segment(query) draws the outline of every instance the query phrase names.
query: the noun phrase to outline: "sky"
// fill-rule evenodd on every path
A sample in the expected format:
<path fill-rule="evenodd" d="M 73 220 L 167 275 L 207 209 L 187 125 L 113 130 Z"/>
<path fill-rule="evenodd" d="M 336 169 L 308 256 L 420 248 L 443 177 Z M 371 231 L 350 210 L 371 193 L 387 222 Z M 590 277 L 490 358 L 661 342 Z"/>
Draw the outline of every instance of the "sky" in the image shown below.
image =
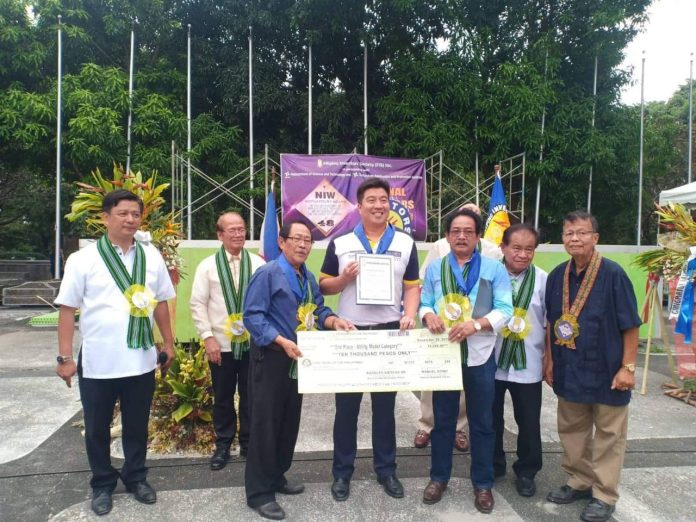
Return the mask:
<path fill-rule="evenodd" d="M 626 104 L 639 104 L 641 97 L 641 66 L 642 52 L 645 51 L 645 80 L 644 95 L 645 101 L 666 101 L 680 85 L 688 82 L 689 76 L 691 53 L 696 53 L 696 32 L 693 27 L 696 22 L 696 0 L 655 0 L 648 10 L 649 19 L 642 33 L 638 34 L 626 49 L 626 57 L 621 67 L 625 69 L 633 65 L 633 83 L 622 92 L 622 102 Z M 696 78 L 696 69 L 693 76 Z"/>

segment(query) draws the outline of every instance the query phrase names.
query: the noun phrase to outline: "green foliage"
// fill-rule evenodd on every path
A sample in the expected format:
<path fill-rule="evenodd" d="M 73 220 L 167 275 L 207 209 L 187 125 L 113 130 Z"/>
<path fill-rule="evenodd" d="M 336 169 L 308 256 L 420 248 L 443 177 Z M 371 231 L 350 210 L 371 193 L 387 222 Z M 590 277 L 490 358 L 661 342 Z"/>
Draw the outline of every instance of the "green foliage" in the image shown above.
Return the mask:
<path fill-rule="evenodd" d="M 196 451 L 207 454 L 211 449 L 214 438 L 212 426 L 212 404 L 210 371 L 203 346 L 192 345 L 189 350 L 181 346 L 175 346 L 175 357 L 164 379 L 158 372 L 151 414 L 150 447 L 159 452 L 182 451 Z"/>

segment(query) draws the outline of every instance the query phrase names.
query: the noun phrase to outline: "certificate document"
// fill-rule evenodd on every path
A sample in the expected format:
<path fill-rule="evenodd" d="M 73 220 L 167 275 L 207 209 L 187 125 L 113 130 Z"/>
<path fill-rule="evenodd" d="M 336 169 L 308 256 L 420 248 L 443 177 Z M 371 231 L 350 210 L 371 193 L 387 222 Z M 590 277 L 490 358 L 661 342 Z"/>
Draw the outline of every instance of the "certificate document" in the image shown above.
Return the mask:
<path fill-rule="evenodd" d="M 356 304 L 361 305 L 395 305 L 394 271 L 394 259 L 391 255 L 358 254 L 356 261 L 358 262 L 359 268 L 356 284 Z"/>
<path fill-rule="evenodd" d="M 298 393 L 323 393 L 440 390 L 462 390 L 462 372 L 459 343 L 450 343 L 446 333 L 434 335 L 426 329 L 408 330 L 362 330 L 346 332 L 326 331 L 298 331 L 298 345 L 303 355 L 298 361 Z"/>

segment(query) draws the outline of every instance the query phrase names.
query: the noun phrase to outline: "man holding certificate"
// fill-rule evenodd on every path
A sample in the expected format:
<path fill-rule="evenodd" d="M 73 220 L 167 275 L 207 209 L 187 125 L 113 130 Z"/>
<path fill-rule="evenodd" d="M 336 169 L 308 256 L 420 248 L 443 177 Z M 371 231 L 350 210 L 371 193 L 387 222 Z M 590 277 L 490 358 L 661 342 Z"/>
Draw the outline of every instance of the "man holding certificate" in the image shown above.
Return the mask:
<path fill-rule="evenodd" d="M 278 241 L 282 254 L 278 259 L 258 268 L 249 282 L 243 308 L 243 322 L 251 337 L 249 379 L 251 423 L 245 478 L 247 504 L 265 519 L 283 520 L 286 512 L 276 503 L 276 493 L 294 495 L 304 492 L 304 485 L 289 483 L 285 476 L 291 465 L 299 429 L 302 397 L 297 390 L 297 358 L 302 356 L 296 343 L 297 331 L 321 329 L 346 330 L 355 329 L 351 323 L 338 317 L 326 306 L 315 279 L 304 265 L 313 243 L 308 225 L 298 222 L 285 222 L 281 228 Z"/>
<path fill-rule="evenodd" d="M 494 350 L 496 335 L 509 321 L 513 313 L 510 280 L 503 264 L 481 256 L 476 247 L 482 231 L 481 218 L 470 209 L 462 209 L 449 216 L 446 221 L 446 234 L 452 251 L 447 256 L 431 263 L 426 272 L 421 299 L 420 315 L 423 323 L 432 333 L 441 333 L 449 329 L 449 341 L 460 343 L 462 355 L 462 368 L 470 435 L 471 463 L 470 473 L 475 495 L 475 506 L 481 513 L 491 513 L 494 505 L 492 490 L 494 479 L 493 459 L 495 433 L 493 425 L 493 406 L 496 366 Z M 454 438 L 458 413 L 460 391 L 454 390 L 433 392 L 434 426 L 431 436 L 431 479 L 424 491 L 423 503 L 432 504 L 440 500 L 451 475 Z"/>
<path fill-rule="evenodd" d="M 419 299 L 418 259 L 415 243 L 409 235 L 388 224 L 390 187 L 385 180 L 370 177 L 360 185 L 357 192 L 358 209 L 362 220 L 353 231 L 332 240 L 329 244 L 321 271 L 320 288 L 325 295 L 339 294 L 338 313 L 355 324 L 358 329 L 374 330 L 409 329 L 414 328 Z M 404 494 L 403 486 L 396 477 L 395 392 L 371 392 L 372 408 L 372 435 L 374 468 L 378 481 L 392 498 L 402 498 Z M 333 498 L 338 501 L 347 500 L 357 449 L 357 425 L 362 393 L 338 393 L 336 397 L 336 413 L 333 432 L 334 440 L 333 472 L 334 480 L 331 490 Z"/>

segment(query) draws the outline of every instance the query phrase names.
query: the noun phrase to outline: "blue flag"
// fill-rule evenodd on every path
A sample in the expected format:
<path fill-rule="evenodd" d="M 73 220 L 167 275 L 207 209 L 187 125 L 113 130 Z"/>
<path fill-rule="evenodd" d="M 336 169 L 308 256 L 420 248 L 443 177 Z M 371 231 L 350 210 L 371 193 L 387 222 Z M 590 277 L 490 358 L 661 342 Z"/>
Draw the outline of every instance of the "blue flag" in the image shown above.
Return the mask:
<path fill-rule="evenodd" d="M 507 209 L 507 205 L 504 190 L 500 176 L 496 173 L 491 195 L 488 216 L 484 234 L 484 238 L 490 240 L 496 245 L 500 245 L 502 239 L 503 233 L 510 225 Z"/>
<path fill-rule="evenodd" d="M 278 246 L 278 238 L 279 228 L 276 213 L 276 208 L 274 190 L 274 182 L 272 182 L 270 191 L 268 196 L 265 214 L 261 229 L 259 255 L 264 258 L 267 262 L 274 260 L 280 255 L 280 250 Z"/>

